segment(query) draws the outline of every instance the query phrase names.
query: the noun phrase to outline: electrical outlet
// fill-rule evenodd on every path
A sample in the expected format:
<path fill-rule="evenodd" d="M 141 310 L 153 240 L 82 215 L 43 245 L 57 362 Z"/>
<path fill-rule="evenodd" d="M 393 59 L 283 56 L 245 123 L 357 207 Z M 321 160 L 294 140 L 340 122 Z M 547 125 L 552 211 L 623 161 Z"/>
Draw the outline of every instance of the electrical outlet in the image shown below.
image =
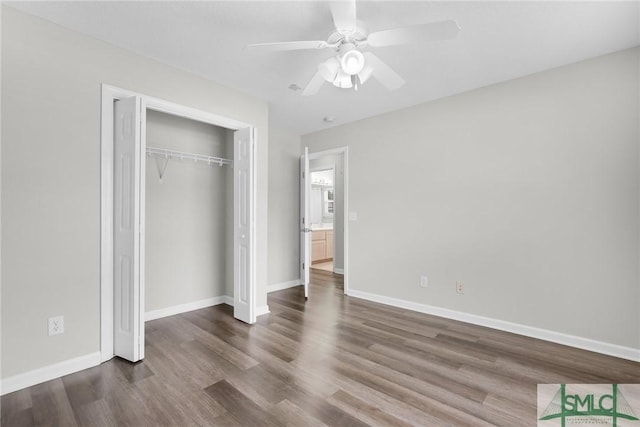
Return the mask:
<path fill-rule="evenodd" d="M 421 275 L 420 280 L 420 287 L 425 288 L 429 287 L 428 286 L 428 277 L 425 275 Z"/>
<path fill-rule="evenodd" d="M 461 281 L 456 281 L 456 293 L 459 294 L 464 294 L 464 283 Z"/>
<path fill-rule="evenodd" d="M 64 333 L 64 317 L 62 316 L 56 316 L 48 319 L 48 335 L 50 336 Z"/>

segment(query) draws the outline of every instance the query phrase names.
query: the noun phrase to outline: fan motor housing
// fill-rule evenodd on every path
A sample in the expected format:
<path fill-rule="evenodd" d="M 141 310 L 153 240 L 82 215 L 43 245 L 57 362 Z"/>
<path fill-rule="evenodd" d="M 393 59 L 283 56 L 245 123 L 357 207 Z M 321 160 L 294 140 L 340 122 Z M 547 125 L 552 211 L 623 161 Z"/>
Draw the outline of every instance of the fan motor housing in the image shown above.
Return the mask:
<path fill-rule="evenodd" d="M 353 33 L 348 33 L 342 30 L 336 28 L 328 37 L 327 42 L 329 44 L 341 43 L 338 48 L 343 53 L 343 46 L 348 45 L 351 46 L 344 50 L 345 52 L 354 48 L 360 43 L 366 40 L 369 33 L 365 25 L 361 21 L 357 21 L 356 28 Z"/>

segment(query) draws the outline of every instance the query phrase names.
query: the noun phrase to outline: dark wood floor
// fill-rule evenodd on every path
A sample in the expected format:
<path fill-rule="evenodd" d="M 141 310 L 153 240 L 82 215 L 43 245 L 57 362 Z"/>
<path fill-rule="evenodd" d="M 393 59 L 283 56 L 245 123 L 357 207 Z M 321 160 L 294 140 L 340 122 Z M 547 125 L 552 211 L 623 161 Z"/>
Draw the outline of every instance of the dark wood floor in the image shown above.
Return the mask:
<path fill-rule="evenodd" d="M 300 287 L 269 294 L 270 313 L 251 326 L 233 319 L 231 307 L 223 305 L 147 322 L 146 360 L 134 365 L 116 358 L 99 366 L 4 396 L 2 400 L 2 426 L 117 426 L 344 426 L 381 425 L 394 426 L 536 426 L 536 383 L 640 383 L 640 364 L 471 325 L 376 304 L 343 296 L 340 277 L 329 272 L 313 271 L 309 302 L 305 302 Z"/>

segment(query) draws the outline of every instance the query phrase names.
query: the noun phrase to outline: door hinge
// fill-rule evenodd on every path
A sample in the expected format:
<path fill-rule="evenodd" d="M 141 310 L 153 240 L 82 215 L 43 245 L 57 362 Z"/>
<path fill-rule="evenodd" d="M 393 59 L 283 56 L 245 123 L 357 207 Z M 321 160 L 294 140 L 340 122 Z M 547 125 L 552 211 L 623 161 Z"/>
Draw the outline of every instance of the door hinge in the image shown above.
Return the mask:
<path fill-rule="evenodd" d="M 302 264 L 302 268 L 304 271 L 305 267 L 305 263 Z"/>
<path fill-rule="evenodd" d="M 303 170 L 302 174 L 303 180 L 305 177 L 305 173 Z"/>

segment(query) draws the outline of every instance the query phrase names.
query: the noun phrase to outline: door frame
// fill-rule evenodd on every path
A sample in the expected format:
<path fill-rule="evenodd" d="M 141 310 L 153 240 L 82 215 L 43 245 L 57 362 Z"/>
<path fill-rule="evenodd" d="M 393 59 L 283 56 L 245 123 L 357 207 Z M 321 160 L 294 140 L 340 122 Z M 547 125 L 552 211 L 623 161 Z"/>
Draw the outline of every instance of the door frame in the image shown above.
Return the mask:
<path fill-rule="evenodd" d="M 113 224 L 114 191 L 113 187 L 114 181 L 114 112 L 113 103 L 119 99 L 136 96 L 141 98 L 143 121 L 148 109 L 233 130 L 251 128 L 254 144 L 258 143 L 253 125 L 179 104 L 110 85 L 102 84 L 101 89 L 101 231 L 100 258 L 100 341 L 101 363 L 114 358 L 114 342 L 113 317 L 114 313 L 113 272 L 114 262 L 113 255 L 114 247 Z M 254 243 L 250 255 L 250 286 L 252 322 L 255 322 L 256 312 L 256 247 L 255 243 L 256 233 L 256 218 L 257 182 L 255 150 L 250 150 L 253 161 L 253 178 L 250 183 L 251 239 Z M 141 276 L 141 318 L 144 323 L 144 276 L 145 259 L 140 259 Z M 141 214 L 141 256 L 144 255 L 144 229 L 145 219 L 143 208 Z M 146 171 L 143 160 L 140 173 L 143 179 Z M 145 138 L 143 125 L 141 138 Z M 146 157 L 146 152 L 140 154 Z"/>
<path fill-rule="evenodd" d="M 310 161 L 316 159 L 330 155 L 342 155 L 343 161 L 343 229 L 344 271 L 344 294 L 349 295 L 349 240 L 349 161 L 348 163 L 349 151 L 348 146 L 345 146 L 337 148 L 321 151 L 309 152 L 308 157 Z M 334 183 L 336 179 L 335 166 L 334 166 Z M 334 238 L 334 254 L 335 252 L 335 236 Z M 310 248 L 305 249 L 310 250 Z"/>

